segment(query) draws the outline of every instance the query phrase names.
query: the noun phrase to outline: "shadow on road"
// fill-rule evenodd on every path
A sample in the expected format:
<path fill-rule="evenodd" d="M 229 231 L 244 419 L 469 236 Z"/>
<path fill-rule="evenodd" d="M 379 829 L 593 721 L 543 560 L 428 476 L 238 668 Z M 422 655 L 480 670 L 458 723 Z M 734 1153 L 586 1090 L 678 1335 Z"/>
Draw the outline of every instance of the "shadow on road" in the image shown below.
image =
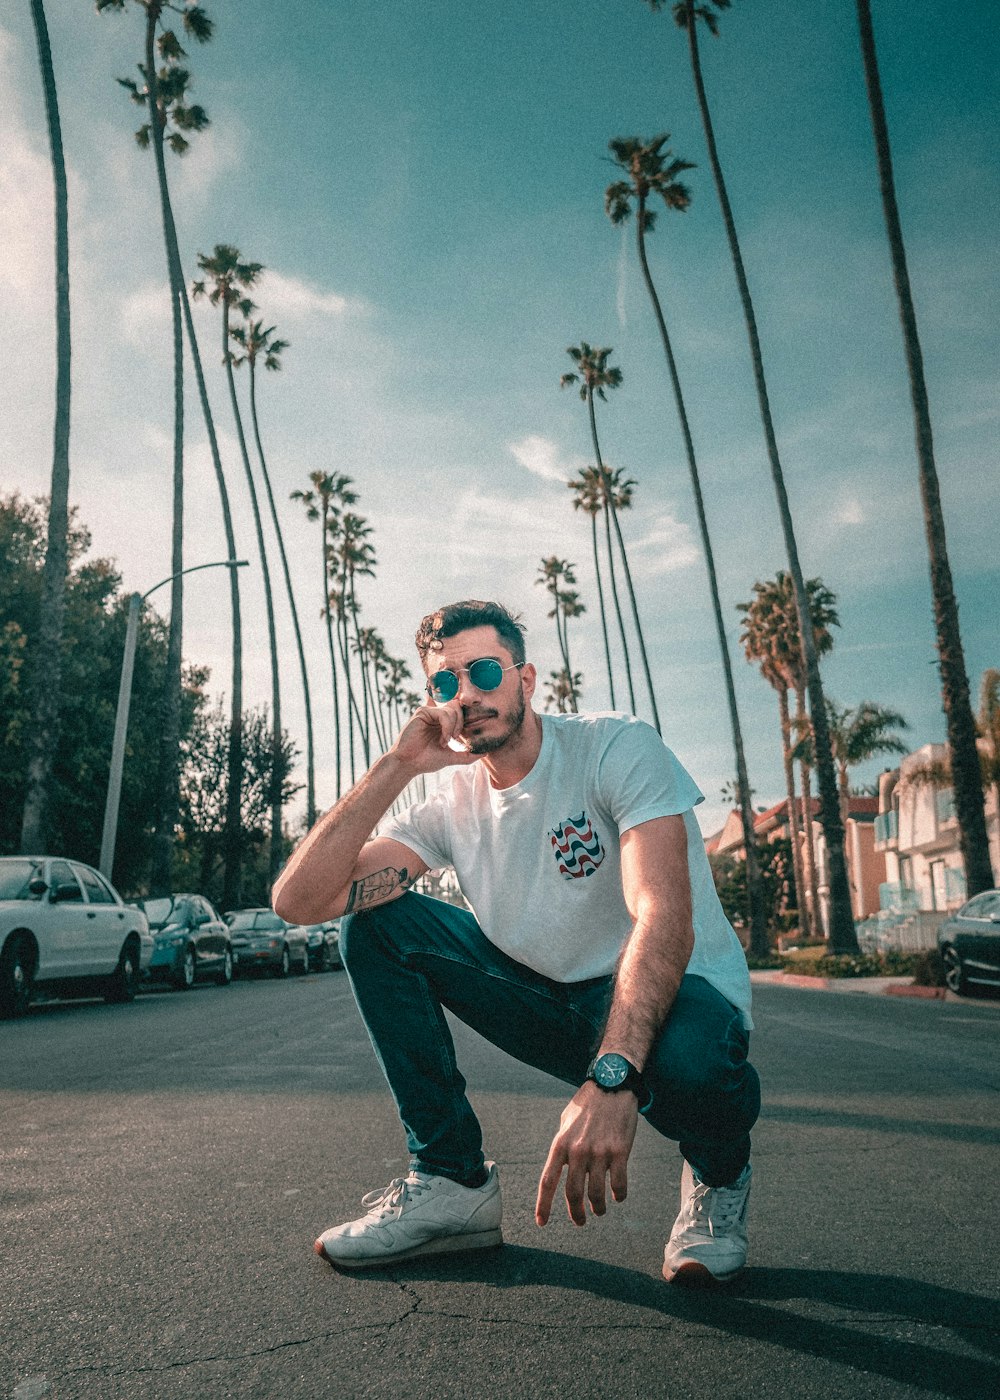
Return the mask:
<path fill-rule="evenodd" d="M 762 1112 L 761 1119 L 810 1127 L 844 1128 L 872 1132 L 912 1134 L 924 1138 L 940 1138 L 984 1145 L 1000 1146 L 1000 1128 L 924 1118 L 918 1120 L 889 1117 L 881 1114 L 866 1114 L 819 1107 L 766 1105 Z"/>
<path fill-rule="evenodd" d="M 688 1326 L 698 1324 L 721 1333 L 779 1347 L 956 1400 L 1000 1394 L 1000 1367 L 990 1359 L 1000 1356 L 1000 1331 L 995 1300 L 898 1276 L 805 1269 L 749 1268 L 736 1285 L 704 1293 L 673 1288 L 654 1278 L 611 1265 L 541 1249 L 508 1245 L 495 1253 L 414 1260 L 408 1267 L 351 1276 L 357 1283 L 391 1280 L 411 1290 L 421 1282 L 485 1284 L 495 1289 L 572 1289 L 634 1309 L 640 1308 Z M 546 1315 L 533 1294 L 530 1312 L 520 1313 L 516 1321 L 543 1329 L 580 1328 L 580 1318 L 569 1315 L 562 1323 L 557 1312 Z M 939 1334 L 944 1328 L 959 1345 L 949 1348 L 883 1334 L 916 1329 Z M 640 1318 L 609 1315 L 607 1325 L 621 1328 L 643 1324 Z M 434 1307 L 421 1302 L 416 1313 L 433 1316 Z M 820 1310 L 843 1315 L 821 1318 L 807 1315 Z M 478 1320 L 498 1322 L 481 1314 Z"/>

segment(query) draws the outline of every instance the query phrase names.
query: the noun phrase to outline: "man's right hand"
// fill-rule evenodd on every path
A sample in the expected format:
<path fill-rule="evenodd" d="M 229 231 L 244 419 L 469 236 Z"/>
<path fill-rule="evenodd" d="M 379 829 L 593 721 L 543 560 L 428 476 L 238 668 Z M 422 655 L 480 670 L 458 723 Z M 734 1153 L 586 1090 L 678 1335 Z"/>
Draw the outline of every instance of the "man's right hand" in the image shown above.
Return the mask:
<path fill-rule="evenodd" d="M 443 705 L 424 705 L 415 712 L 402 730 L 390 751 L 404 767 L 412 771 L 414 775 L 436 771 L 454 765 L 467 765 L 477 761 L 479 756 L 464 749 L 450 747 L 453 741 L 460 742 L 463 729 L 463 710 L 457 698 Z"/>

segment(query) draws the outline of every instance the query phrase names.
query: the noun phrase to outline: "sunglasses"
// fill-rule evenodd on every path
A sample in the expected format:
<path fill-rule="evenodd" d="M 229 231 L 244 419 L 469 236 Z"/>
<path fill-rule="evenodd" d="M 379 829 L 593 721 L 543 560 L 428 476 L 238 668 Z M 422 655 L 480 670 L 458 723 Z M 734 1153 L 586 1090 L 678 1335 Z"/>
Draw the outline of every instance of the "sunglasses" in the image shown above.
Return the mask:
<path fill-rule="evenodd" d="M 501 684 L 505 673 L 512 669 L 519 669 L 526 663 L 516 663 L 505 668 L 495 658 L 480 658 L 471 662 L 469 666 L 460 668 L 458 672 L 448 669 L 438 670 L 427 682 L 426 691 L 439 703 L 446 703 L 454 699 L 460 688 L 459 672 L 467 674 L 472 685 L 481 692 L 495 691 Z"/>

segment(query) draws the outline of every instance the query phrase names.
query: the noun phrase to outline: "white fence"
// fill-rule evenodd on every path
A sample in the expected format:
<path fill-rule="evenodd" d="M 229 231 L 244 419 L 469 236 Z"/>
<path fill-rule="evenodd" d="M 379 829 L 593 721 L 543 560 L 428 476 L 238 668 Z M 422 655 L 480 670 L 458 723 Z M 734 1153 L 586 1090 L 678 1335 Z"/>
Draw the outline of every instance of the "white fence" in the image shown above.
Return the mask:
<path fill-rule="evenodd" d="M 892 950 L 903 952 L 918 952 L 937 947 L 937 932 L 946 915 L 940 911 L 897 911 L 883 910 L 877 915 L 857 925 L 858 942 L 863 952 L 884 952 Z"/>

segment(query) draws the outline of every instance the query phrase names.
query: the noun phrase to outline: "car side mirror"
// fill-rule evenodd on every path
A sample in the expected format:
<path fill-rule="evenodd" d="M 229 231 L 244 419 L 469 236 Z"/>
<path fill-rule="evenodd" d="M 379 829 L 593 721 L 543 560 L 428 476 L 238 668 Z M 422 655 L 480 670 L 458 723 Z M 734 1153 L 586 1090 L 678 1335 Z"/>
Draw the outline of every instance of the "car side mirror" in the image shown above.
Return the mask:
<path fill-rule="evenodd" d="M 29 893 L 36 896 L 44 895 L 48 889 L 48 885 L 44 878 L 40 876 L 36 876 L 29 882 L 28 889 Z"/>
<path fill-rule="evenodd" d="M 74 882 L 64 882 L 55 886 L 50 895 L 50 901 L 57 902 L 82 901 L 82 895 L 78 885 Z"/>

